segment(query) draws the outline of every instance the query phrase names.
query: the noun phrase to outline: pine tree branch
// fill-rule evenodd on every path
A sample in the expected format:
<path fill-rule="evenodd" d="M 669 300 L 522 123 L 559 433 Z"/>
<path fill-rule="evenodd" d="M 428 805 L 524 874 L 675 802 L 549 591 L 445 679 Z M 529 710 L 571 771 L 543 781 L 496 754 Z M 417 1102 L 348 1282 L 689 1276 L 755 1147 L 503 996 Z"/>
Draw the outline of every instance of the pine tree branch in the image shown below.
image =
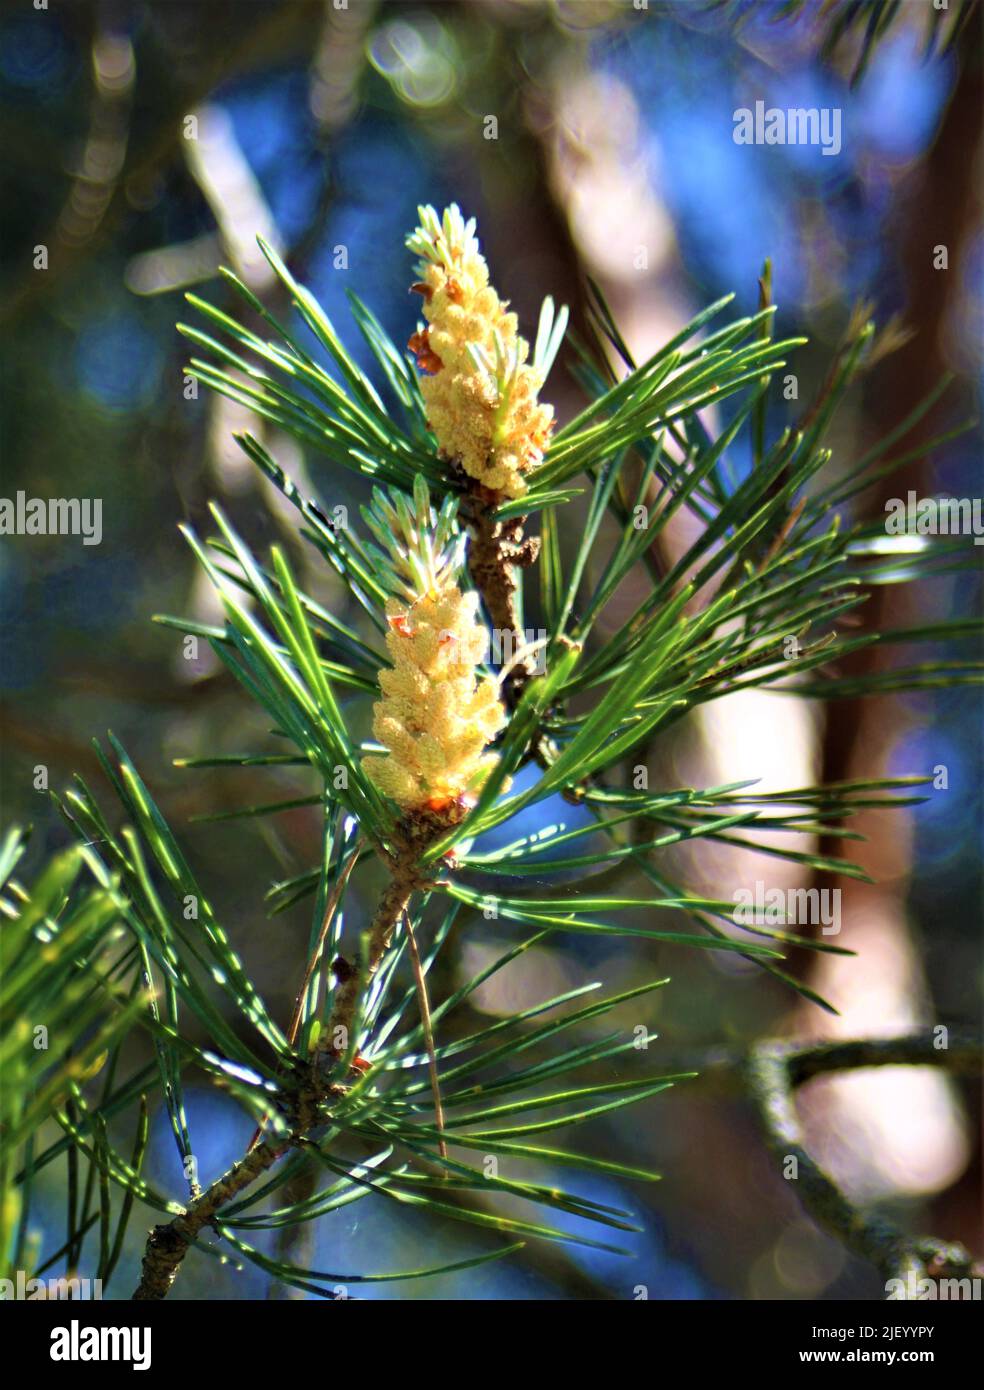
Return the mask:
<path fill-rule="evenodd" d="M 340 955 L 332 964 L 338 985 L 328 1026 L 319 1040 L 318 1053 L 324 1055 L 348 1048 L 358 1006 L 390 946 L 394 932 L 415 892 L 429 884 L 430 878 L 421 868 L 421 858 L 427 848 L 448 829 L 448 822 L 443 815 L 418 812 L 407 815 L 397 828 L 395 835 L 396 849 L 390 864 L 390 880 L 383 892 L 369 928 L 366 958 L 349 961 Z"/>
<path fill-rule="evenodd" d="M 937 1046 L 935 1030 L 927 1029 L 912 1034 L 876 1039 L 841 1040 L 818 1043 L 799 1043 L 780 1040 L 766 1040 L 747 1048 L 712 1046 L 702 1049 L 667 1047 L 661 1056 L 663 1064 L 673 1072 L 696 1072 L 697 1076 L 692 1084 L 718 1095 L 739 1095 L 748 1089 L 745 1071 L 756 1051 L 783 1056 L 791 1085 L 794 1089 L 816 1076 L 840 1071 L 882 1066 L 935 1066 L 960 1077 L 980 1074 L 984 1060 L 984 1041 L 978 1031 L 952 1030 L 946 1048 Z"/>
<path fill-rule="evenodd" d="M 297 1142 L 297 1135 L 292 1134 L 288 1140 L 269 1140 L 252 1149 L 193 1203 L 183 1215 L 168 1223 L 160 1224 L 153 1229 L 147 1242 L 139 1285 L 132 1296 L 132 1301 L 150 1301 L 163 1299 L 167 1296 L 189 1247 L 196 1239 L 201 1230 L 212 1221 L 221 1207 L 268 1169 Z"/>
<path fill-rule="evenodd" d="M 973 1259 L 961 1246 L 947 1246 L 931 1238 L 909 1236 L 880 1215 L 857 1207 L 806 1150 L 795 1103 L 795 1089 L 813 1077 L 846 1070 L 895 1065 L 934 1066 L 962 1076 L 980 1074 L 984 1058 L 981 1035 L 967 1031 L 950 1035 L 947 1047 L 940 1047 L 935 1029 L 895 1038 L 865 1039 L 814 1044 L 767 1040 L 744 1050 L 713 1048 L 697 1056 L 691 1053 L 663 1058 L 669 1067 L 692 1069 L 717 1093 L 750 1095 L 768 1147 L 780 1166 L 796 1159 L 795 1191 L 810 1216 L 854 1253 L 872 1262 L 885 1280 L 901 1279 L 907 1290 L 943 1267 L 967 1268 Z"/>
<path fill-rule="evenodd" d="M 461 517 L 470 528 L 471 540 L 468 551 L 468 566 L 470 577 L 481 597 L 491 627 L 507 650 L 515 652 L 526 645 L 520 617 L 520 590 L 517 570 L 532 565 L 537 558 L 539 543 L 522 535 L 526 516 L 512 517 L 504 521 L 495 520 L 494 506 L 473 495 L 461 507 Z M 512 666 L 503 683 L 503 693 L 508 707 L 514 710 L 535 670 L 530 659 L 521 658 Z"/>
<path fill-rule="evenodd" d="M 133 1300 L 156 1300 L 166 1298 L 186 1253 L 203 1228 L 211 1223 L 223 1206 L 292 1149 L 303 1147 L 310 1131 L 324 1118 L 318 1111 L 325 1100 L 344 1094 L 345 1086 L 321 1080 L 323 1065 L 351 1051 L 351 1038 L 359 1006 L 392 941 L 393 934 L 414 893 L 430 883 L 419 865 L 424 850 L 447 829 L 447 816 L 422 812 L 406 816 L 397 828 L 390 880 L 383 892 L 369 928 L 366 957 L 348 961 L 339 956 L 333 964 L 338 985 L 328 1026 L 322 1034 L 311 1062 L 311 1081 L 295 1097 L 288 1136 L 257 1143 L 224 1175 L 210 1186 L 182 1215 L 153 1229 L 148 1239 L 142 1265 L 141 1281 L 133 1295 Z"/>
<path fill-rule="evenodd" d="M 928 1273 L 927 1249 L 934 1243 L 907 1235 L 882 1215 L 857 1207 L 805 1149 L 793 1091 L 801 1079 L 837 1068 L 885 1065 L 902 1060 L 917 1064 L 931 1061 L 933 1056 L 949 1058 L 949 1050 L 936 1049 L 932 1032 L 903 1040 L 893 1048 L 891 1039 L 876 1043 L 860 1042 L 811 1051 L 773 1042 L 754 1047 L 743 1069 L 770 1152 L 783 1167 L 795 1159 L 795 1190 L 808 1213 L 850 1250 L 871 1262 L 885 1281 L 901 1280 L 904 1290 L 915 1290 Z M 970 1064 L 969 1043 L 953 1058 L 959 1069 Z M 953 1256 L 962 1264 L 970 1264 L 970 1257 L 962 1248 Z M 980 1043 L 976 1050 L 976 1065 L 980 1067 Z"/>
<path fill-rule="evenodd" d="M 468 573 L 481 598 L 491 628 L 498 638 L 505 660 L 501 689 L 506 708 L 511 712 L 516 709 L 528 684 L 536 673 L 535 661 L 532 655 L 523 654 L 528 645 L 521 621 L 521 592 L 519 571 L 535 565 L 540 553 L 540 540 L 524 537 L 525 514 L 498 521 L 495 515 L 496 498 L 492 500 L 465 475 L 460 473 L 472 490 L 461 504 L 460 515 L 469 530 L 470 540 L 467 553 Z M 558 755 L 556 744 L 540 729 L 536 729 L 531 740 L 527 756 L 545 769 Z M 576 794 L 565 792 L 565 800 L 577 800 Z"/>
<path fill-rule="evenodd" d="M 205 1227 L 211 1224 L 224 1206 L 290 1151 L 306 1147 L 309 1132 L 325 1118 L 318 1110 L 325 1100 L 344 1094 L 345 1086 L 321 1082 L 322 1061 L 317 1051 L 311 1066 L 311 1084 L 297 1096 L 290 1133 L 278 1140 L 270 1139 L 254 1147 L 177 1218 L 154 1228 L 147 1242 L 140 1281 L 132 1299 L 146 1301 L 166 1298 L 188 1249 Z M 404 817 L 395 834 L 396 851 L 390 860 L 392 876 L 381 897 L 368 932 L 368 947 L 364 961 L 347 962 L 340 959 L 334 964 L 340 983 L 329 1024 L 320 1040 L 320 1053 L 337 1057 L 349 1041 L 363 995 L 390 946 L 397 923 L 405 915 L 413 893 L 431 884 L 419 865 L 425 849 L 447 829 L 447 815 L 418 812 Z M 545 1252 L 545 1268 L 567 1271 L 569 1267 L 555 1251 Z M 313 1168 L 298 1175 L 301 1199 L 313 1188 Z M 460 1195 L 450 1191 L 447 1200 L 458 1206 Z M 439 1130 L 444 1122 L 437 1102 Z"/>

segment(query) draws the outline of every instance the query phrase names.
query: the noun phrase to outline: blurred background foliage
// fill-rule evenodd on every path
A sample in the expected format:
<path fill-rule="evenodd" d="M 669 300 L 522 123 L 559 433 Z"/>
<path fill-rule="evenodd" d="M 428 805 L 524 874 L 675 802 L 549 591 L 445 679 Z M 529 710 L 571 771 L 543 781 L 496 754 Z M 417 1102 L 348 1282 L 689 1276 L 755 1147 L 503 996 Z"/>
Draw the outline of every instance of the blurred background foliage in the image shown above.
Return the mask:
<path fill-rule="evenodd" d="M 189 660 L 178 633 L 149 622 L 159 612 L 216 616 L 176 524 L 203 524 L 206 500 L 218 497 L 254 545 L 285 544 L 304 586 L 346 619 L 347 596 L 298 543 L 281 503 L 230 439 L 246 426 L 325 507 L 364 501 L 360 480 L 337 474 L 234 404 L 189 387 L 175 321 L 186 317 L 184 289 L 229 305 L 216 267 L 228 263 L 275 310 L 285 307 L 252 238 L 262 232 L 320 298 L 357 356 L 344 291 L 354 288 L 399 342 L 417 325 L 404 239 L 420 202 L 458 202 L 478 223 L 495 282 L 530 331 L 541 296 L 550 292 L 583 328 L 585 274 L 600 281 L 638 358 L 705 304 L 734 289 L 740 311 L 755 312 L 762 261 L 772 257 L 778 336 L 810 335 L 794 364 L 802 404 L 819 386 L 858 298 L 871 301 L 880 323 L 899 313 L 913 336 L 860 385 L 835 428 L 833 467 L 881 435 L 948 370 L 955 373 L 943 420 L 973 413 L 981 341 L 980 14 L 967 14 L 947 53 L 923 53 L 930 0 L 903 0 L 859 81 L 852 82 L 866 30 L 858 24 L 821 58 L 825 6 L 612 0 L 348 0 L 52 0 L 45 11 L 14 0 L 0 7 L 0 139 L 2 146 L 3 495 L 102 497 L 104 541 L 88 549 L 76 538 L 16 538 L 2 542 L 4 818 L 34 825 L 26 862 L 36 865 L 67 839 L 36 775 L 58 790 L 76 770 L 99 783 L 89 737 L 112 727 L 149 779 L 278 1019 L 289 1015 L 308 933 L 307 905 L 269 918 L 262 893 L 319 857 L 319 809 L 195 827 L 188 820 L 311 791 L 300 770 L 180 770 L 172 761 L 253 747 L 259 718 L 206 651 Z M 844 884 L 844 944 L 862 952 L 858 960 L 797 962 L 843 1016 L 834 1022 L 733 960 L 576 938 L 538 948 L 476 997 L 487 1018 L 600 975 L 616 990 L 666 969 L 674 983 L 659 995 L 657 1056 L 758 1035 L 890 1034 L 921 1021 L 961 1022 L 978 1014 L 982 755 L 979 693 L 968 688 L 836 704 L 825 717 L 759 692 L 729 700 L 647 751 L 650 785 L 699 785 L 759 775 L 768 787 L 947 768 L 948 787 L 911 811 L 860 818 L 869 840 L 859 855 L 878 885 Z M 358 1291 L 363 1297 L 633 1297 L 641 1284 L 652 1298 L 838 1298 L 880 1295 L 876 1276 L 812 1225 L 772 1168 L 743 1101 L 702 1095 L 698 1084 L 594 1129 L 580 1141 L 665 1172 L 659 1187 L 616 1194 L 616 1184 L 580 1179 L 595 1200 L 630 1199 L 645 1228 L 631 1262 L 596 1252 L 541 1250 L 441 1281 Z M 815 1081 L 803 1095 L 808 1135 L 849 1192 L 887 1205 L 904 1224 L 978 1244 L 979 1161 L 974 1122 L 942 1075 L 891 1071 Z M 408 1218 L 366 1201 L 318 1225 L 318 1268 L 411 1266 L 422 1233 Z M 841 107 L 844 149 L 832 159 L 815 147 L 735 145 L 732 112 L 759 99 L 780 107 Z M 202 1172 L 218 1171 L 242 1152 L 253 1125 L 232 1101 L 188 1079 Z M 980 493 L 980 437 L 971 433 L 910 466 L 891 494 Z M 951 577 L 871 601 L 864 621 L 887 623 L 975 611 L 980 581 Z M 174 1297 L 263 1297 L 261 1273 L 189 1258 Z M 754 857 L 706 858 L 682 861 L 696 890 L 762 878 Z M 182 1185 L 163 1107 L 152 1114 L 147 1177 L 179 1196 Z M 486 964 L 510 928 L 475 917 L 458 937 L 461 974 Z M 568 419 L 579 403 L 562 361 L 545 394 Z M 133 1222 L 118 1290 L 126 1291 L 147 1222 Z M 50 1167 L 44 1207 L 57 1233 L 63 1199 Z M 933 269 L 933 247 L 948 247 L 948 270 Z M 858 501 L 877 516 L 884 496 Z"/>

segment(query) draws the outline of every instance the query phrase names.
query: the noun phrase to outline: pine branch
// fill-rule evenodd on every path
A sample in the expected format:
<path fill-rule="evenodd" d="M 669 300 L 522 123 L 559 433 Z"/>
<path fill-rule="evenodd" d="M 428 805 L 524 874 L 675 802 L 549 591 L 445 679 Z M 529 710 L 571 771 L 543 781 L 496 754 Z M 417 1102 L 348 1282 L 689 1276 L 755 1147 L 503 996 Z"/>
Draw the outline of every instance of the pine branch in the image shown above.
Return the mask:
<path fill-rule="evenodd" d="M 942 1243 L 906 1236 L 890 1221 L 873 1212 L 859 1210 L 805 1149 L 793 1095 L 794 1088 L 811 1076 L 848 1068 L 898 1064 L 942 1066 L 958 1074 L 979 1073 L 984 1059 L 980 1037 L 962 1036 L 942 1050 L 933 1030 L 906 1038 L 831 1044 L 817 1049 L 794 1044 L 762 1043 L 751 1049 L 742 1071 L 770 1149 L 780 1166 L 795 1160 L 795 1192 L 811 1216 L 852 1251 L 873 1263 L 886 1283 L 900 1281 L 897 1297 L 919 1297 L 919 1282 L 927 1277 L 929 1263 L 957 1262 L 969 1266 L 972 1258 L 961 1248 L 951 1248 L 941 1262 Z"/>
<path fill-rule="evenodd" d="M 192 1204 L 182 1216 L 167 1224 L 159 1225 L 151 1232 L 143 1259 L 140 1281 L 132 1296 L 133 1300 L 144 1301 L 160 1300 L 166 1298 L 189 1247 L 204 1227 L 213 1223 L 221 1207 L 268 1169 L 303 1136 L 293 1131 L 286 1141 L 267 1141 L 252 1149 Z"/>
<path fill-rule="evenodd" d="M 421 871 L 421 858 L 424 852 L 447 828 L 447 821 L 442 817 L 418 814 L 404 819 L 396 828 L 393 838 L 397 847 L 390 865 L 390 880 L 382 895 L 368 929 L 365 952 L 350 960 L 338 956 L 332 965 L 338 984 L 328 1025 L 319 1042 L 319 1052 L 343 1055 L 349 1051 L 359 1004 L 372 982 L 392 942 L 394 933 L 416 892 L 430 885 L 431 879 Z"/>
<path fill-rule="evenodd" d="M 926 779 L 868 780 L 758 794 L 753 784 L 650 790 L 627 776 L 653 739 L 705 702 L 757 685 L 810 698 L 981 681 L 982 663 L 945 656 L 845 679 L 830 664 L 867 647 L 970 640 L 982 625 L 965 618 L 862 635 L 851 626 L 870 586 L 949 573 L 968 563 L 971 549 L 953 538 L 929 547 L 836 514 L 861 489 L 902 467 L 912 451 L 885 460 L 940 397 L 937 391 L 828 485 L 826 433 L 846 390 L 880 353 L 873 324 L 859 311 L 801 427 L 769 439 L 769 380 L 803 340 L 774 341 L 768 267 L 757 314 L 714 328 L 714 304 L 642 364 L 635 363 L 597 286 L 591 316 L 626 368 L 622 375 L 579 347 L 585 409 L 558 431 L 539 396 L 567 323 L 546 300 L 532 351 L 491 285 L 473 226 L 452 206 L 441 218 L 427 207 L 412 238 L 425 320 L 411 339 L 414 367 L 357 299 L 352 314 L 398 407 L 391 412 L 320 306 L 267 246 L 262 249 L 314 342 L 304 346 L 233 276 L 226 277 L 272 335 L 268 341 L 202 300 L 191 300 L 210 328 L 183 330 L 201 351 L 193 374 L 375 484 L 360 534 L 303 496 L 255 438 L 239 443 L 297 511 L 302 534 L 360 607 L 368 640 L 300 589 L 280 549 L 262 564 L 218 508 L 216 539 L 186 538 L 223 603 L 223 626 L 163 620 L 207 640 L 289 750 L 186 760 L 211 767 L 291 766 L 306 783 L 275 799 L 253 797 L 226 818 L 321 807 L 322 858 L 269 890 L 276 911 L 314 893 L 305 967 L 286 1031 L 272 1015 L 143 779 L 117 740 L 100 759 L 128 822 L 116 831 L 82 779 L 58 804 L 80 845 L 30 891 L 13 880 L 2 890 L 15 966 L 0 986 L 5 1028 L 13 1005 L 37 987 L 61 1021 L 73 1010 L 64 1065 L 23 1077 L 3 1126 L 2 1189 L 30 1189 L 39 1171 L 64 1156 L 69 1174 L 67 1252 L 77 1262 L 93 1228 L 107 1277 L 137 1196 L 166 1217 L 150 1234 L 136 1299 L 162 1299 L 204 1230 L 286 1286 L 330 1298 L 329 1276 L 289 1258 L 307 1224 L 366 1196 L 509 1238 L 504 1248 L 420 1270 L 352 1276 L 379 1279 L 435 1276 L 515 1252 L 526 1239 L 622 1248 L 521 1214 L 525 1203 L 621 1233 L 635 1229 L 629 1214 L 563 1189 L 551 1170 L 568 1165 L 633 1183 L 657 1176 L 613 1159 L 540 1146 L 540 1136 L 657 1096 L 689 1071 L 611 1079 L 611 1063 L 635 1050 L 623 1027 L 552 1045 L 566 1033 L 640 1003 L 665 980 L 584 1002 L 594 981 L 471 1031 L 433 1027 L 499 970 L 557 931 L 739 953 L 825 1008 L 831 1006 L 781 968 L 790 946 L 845 951 L 770 923 L 736 923 L 733 902 L 691 893 L 663 869 L 662 852 L 699 839 L 756 849 L 810 870 L 866 877 L 848 858 L 779 845 L 775 832 L 857 839 L 844 823 L 861 809 L 913 805 Z M 848 1240 L 890 1269 L 916 1272 L 923 1250 L 855 1211 L 802 1149 L 792 1088 L 820 1071 L 900 1059 L 970 1066 L 963 1041 L 941 1062 L 923 1039 L 802 1049 L 774 1043 L 710 1060 L 709 1072 L 751 1092 L 773 1143 L 800 1158 L 806 1200 Z M 180 1206 L 142 1178 L 148 1084 L 155 1070 L 182 1163 L 194 1153 L 181 1087 L 188 1065 L 234 1096 L 258 1126 L 242 1159 Z M 429 1010 L 428 980 L 460 913 L 488 907 L 532 933 Z M 487 852 L 476 838 L 555 795 L 580 805 L 581 815 Z M 354 870 L 371 861 L 385 876 L 369 921 L 342 924 Z M 548 639 L 534 654 L 522 635 L 525 573 L 538 563 Z M 121 1038 L 138 1020 L 151 1036 L 157 1067 L 116 1080 Z M 671 565 L 653 561 L 665 532 L 684 507 L 700 523 L 695 539 Z M 112 1147 L 106 1120 L 140 1104 L 132 1160 Z M 350 704 L 373 699 L 372 742 L 351 733 Z M 607 881 L 623 865 L 643 875 L 645 894 L 626 897 Z M 733 397 L 729 421 L 714 435 L 700 418 L 705 405 Z M 102 1046 L 112 1057 L 99 1099 L 83 1086 Z M 249 1244 L 251 1230 L 281 1232 L 277 1259 Z M 66 1137 L 37 1153 L 33 1135 L 51 1117 Z M 509 1175 L 472 1166 L 469 1151 L 509 1161 Z M 664 930 L 658 913 L 685 913 L 698 931 Z M 0 847 L 0 886 L 18 859 L 19 841 Z M 99 890 L 77 901 L 74 878 L 84 864 Z M 583 523 L 572 536 L 563 509 L 584 494 Z M 516 1176 L 521 1162 L 549 1166 L 549 1183 Z M 508 649 L 496 674 L 486 651 L 490 636 Z M 125 1205 L 114 1237 L 109 1196 L 114 1184 Z M 0 1038 L 6 1057 L 24 1050 L 14 1028 Z M 528 516 L 542 515 L 541 544 L 524 537 Z M 750 442 L 753 467 L 736 471 L 734 450 Z M 532 760 L 542 775 L 511 787 Z M 12 1239 L 23 1250 L 26 1214 Z M 189 1016 L 208 1042 L 192 1041 Z"/>
<path fill-rule="evenodd" d="M 810 1216 L 851 1251 L 874 1264 L 885 1281 L 901 1280 L 904 1290 L 918 1289 L 920 1279 L 938 1276 L 943 1267 L 968 1267 L 973 1261 L 964 1249 L 925 1237 L 908 1236 L 887 1219 L 852 1202 L 806 1150 L 795 1104 L 795 1089 L 818 1076 L 881 1066 L 931 1066 L 963 1078 L 980 1075 L 984 1062 L 984 1042 L 978 1032 L 951 1029 L 943 1047 L 938 1029 L 930 1028 L 903 1036 L 818 1043 L 764 1040 L 747 1048 L 668 1049 L 664 1062 L 674 1070 L 693 1070 L 701 1092 L 751 1100 L 767 1145 L 785 1176 L 790 1159 L 797 1161 L 792 1188 Z"/>

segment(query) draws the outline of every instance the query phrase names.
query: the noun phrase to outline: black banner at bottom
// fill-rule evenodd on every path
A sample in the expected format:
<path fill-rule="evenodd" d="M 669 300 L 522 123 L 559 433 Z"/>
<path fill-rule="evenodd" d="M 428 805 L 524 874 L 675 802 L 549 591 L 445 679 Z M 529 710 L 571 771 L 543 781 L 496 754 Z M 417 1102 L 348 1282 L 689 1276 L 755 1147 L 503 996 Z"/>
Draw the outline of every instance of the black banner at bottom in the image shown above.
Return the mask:
<path fill-rule="evenodd" d="M 326 1302 L 9 1302 L 4 1310 L 5 1347 L 29 1373 L 41 1369 L 69 1379 L 84 1371 L 175 1374 L 205 1370 L 252 1381 L 258 1374 L 327 1374 L 341 1351 L 351 1373 L 353 1356 L 363 1356 L 374 1381 L 382 1370 L 404 1375 L 412 1364 L 415 1377 L 455 1365 L 458 1377 L 472 1359 L 484 1379 L 501 1365 L 504 1376 L 570 1368 L 587 1374 L 586 1356 L 653 1367 L 684 1361 L 690 1371 L 753 1372 L 761 1368 L 888 1366 L 898 1368 L 963 1369 L 980 1339 L 980 1307 L 973 1301 L 904 1301 L 883 1303 L 691 1302 L 594 1303 L 588 1313 L 567 1302 L 457 1303 L 452 1318 L 442 1315 L 440 1302 L 353 1300 Z"/>

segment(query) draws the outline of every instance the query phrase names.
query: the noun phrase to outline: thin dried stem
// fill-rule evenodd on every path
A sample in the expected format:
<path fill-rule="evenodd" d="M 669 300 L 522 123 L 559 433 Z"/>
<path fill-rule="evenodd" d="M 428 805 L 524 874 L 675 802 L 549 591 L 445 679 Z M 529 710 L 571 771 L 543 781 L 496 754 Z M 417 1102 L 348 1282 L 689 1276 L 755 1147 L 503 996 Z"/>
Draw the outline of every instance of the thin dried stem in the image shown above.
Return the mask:
<path fill-rule="evenodd" d="M 423 1032 L 428 1058 L 429 1074 L 434 1105 L 436 1126 L 441 1135 L 439 1142 L 439 1151 L 442 1158 L 447 1159 L 447 1147 L 444 1137 L 445 1121 L 436 1060 L 432 1022 L 428 993 L 420 956 L 409 913 L 405 911 L 403 917 L 415 978 Z"/>

